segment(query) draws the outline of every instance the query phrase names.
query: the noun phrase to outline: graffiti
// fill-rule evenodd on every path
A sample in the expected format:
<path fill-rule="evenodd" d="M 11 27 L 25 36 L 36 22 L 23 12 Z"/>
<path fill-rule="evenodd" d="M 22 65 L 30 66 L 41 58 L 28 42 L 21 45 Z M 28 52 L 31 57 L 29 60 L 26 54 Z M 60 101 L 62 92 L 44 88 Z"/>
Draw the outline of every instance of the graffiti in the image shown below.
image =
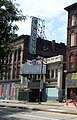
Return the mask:
<path fill-rule="evenodd" d="M 69 86 L 77 86 L 77 73 L 68 73 L 66 79 L 66 85 Z"/>

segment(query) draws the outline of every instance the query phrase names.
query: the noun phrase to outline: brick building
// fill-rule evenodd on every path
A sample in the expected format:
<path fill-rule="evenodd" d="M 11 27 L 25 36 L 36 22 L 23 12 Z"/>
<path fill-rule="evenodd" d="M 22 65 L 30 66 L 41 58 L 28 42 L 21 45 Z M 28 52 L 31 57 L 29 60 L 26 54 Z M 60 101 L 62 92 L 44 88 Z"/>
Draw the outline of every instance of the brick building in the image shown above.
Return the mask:
<path fill-rule="evenodd" d="M 67 90 L 66 93 L 67 99 L 73 99 L 73 94 L 76 94 L 77 96 L 77 3 L 75 3 L 71 5 L 65 8 L 65 9 L 68 13 L 68 17 L 67 30 L 67 50 L 66 55 L 67 61 L 66 59 L 67 63 L 67 76 L 66 80 L 67 78 L 66 85 Z"/>

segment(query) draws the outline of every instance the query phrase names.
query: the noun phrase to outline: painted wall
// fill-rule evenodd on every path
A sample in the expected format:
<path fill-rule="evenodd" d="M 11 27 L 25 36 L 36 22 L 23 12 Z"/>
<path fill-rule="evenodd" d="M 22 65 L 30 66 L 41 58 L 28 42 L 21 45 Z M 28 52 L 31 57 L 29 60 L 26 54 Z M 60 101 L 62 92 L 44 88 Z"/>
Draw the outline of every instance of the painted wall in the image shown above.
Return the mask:
<path fill-rule="evenodd" d="M 13 83 L 9 84 L 5 83 L 6 84 L 0 84 L 0 99 L 13 99 L 11 100 L 16 99 L 18 99 L 18 95 L 19 89 L 14 87 L 15 84 Z"/>

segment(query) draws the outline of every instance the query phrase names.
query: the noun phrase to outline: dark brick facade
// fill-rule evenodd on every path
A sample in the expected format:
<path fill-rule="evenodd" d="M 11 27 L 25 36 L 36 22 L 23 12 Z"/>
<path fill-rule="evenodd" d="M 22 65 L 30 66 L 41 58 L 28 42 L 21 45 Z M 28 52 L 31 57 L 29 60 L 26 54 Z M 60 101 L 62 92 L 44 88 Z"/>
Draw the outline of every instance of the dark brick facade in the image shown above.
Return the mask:
<path fill-rule="evenodd" d="M 37 44 L 36 55 L 34 55 L 30 54 L 29 49 L 29 44 L 30 36 L 26 35 L 23 35 L 20 37 L 17 38 L 19 39 L 23 38 L 24 40 L 24 49 L 23 54 L 24 52 L 23 57 L 23 62 L 25 62 L 27 58 L 28 59 L 34 59 L 32 58 L 39 56 L 37 55 L 44 57 L 44 58 L 51 57 L 59 55 L 63 55 L 64 56 L 64 60 L 65 62 L 66 54 L 66 45 L 63 43 L 56 43 L 55 40 L 50 41 L 39 38 L 37 40 Z"/>

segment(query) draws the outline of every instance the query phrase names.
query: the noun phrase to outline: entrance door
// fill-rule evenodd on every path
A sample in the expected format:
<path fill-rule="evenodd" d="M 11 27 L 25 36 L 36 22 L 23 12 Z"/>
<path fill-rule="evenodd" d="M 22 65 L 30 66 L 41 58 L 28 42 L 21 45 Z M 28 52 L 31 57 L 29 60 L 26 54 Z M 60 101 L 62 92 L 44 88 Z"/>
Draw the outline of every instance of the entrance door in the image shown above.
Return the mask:
<path fill-rule="evenodd" d="M 38 102 L 40 98 L 40 102 L 42 99 L 42 93 L 40 91 L 40 97 L 39 94 L 39 89 L 34 89 L 30 91 L 29 94 L 29 101 L 32 102 Z"/>
<path fill-rule="evenodd" d="M 77 88 L 67 88 L 67 99 L 71 99 L 76 100 L 77 98 Z"/>

